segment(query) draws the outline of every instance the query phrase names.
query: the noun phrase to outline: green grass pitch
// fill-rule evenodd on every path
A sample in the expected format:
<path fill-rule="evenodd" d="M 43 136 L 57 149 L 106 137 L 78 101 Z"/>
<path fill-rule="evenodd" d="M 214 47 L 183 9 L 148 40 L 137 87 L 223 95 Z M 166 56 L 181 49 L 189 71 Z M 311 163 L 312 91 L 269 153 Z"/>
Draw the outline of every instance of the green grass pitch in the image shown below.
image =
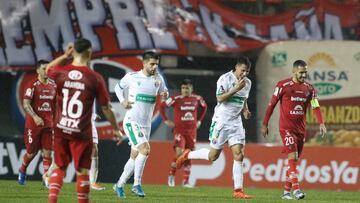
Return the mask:
<path fill-rule="evenodd" d="M 144 184 L 143 188 L 146 194 L 146 198 L 140 198 L 133 195 L 130 190 L 131 185 L 126 185 L 125 191 L 128 198 L 120 200 L 112 189 L 112 184 L 102 184 L 106 186 L 106 190 L 102 191 L 91 191 L 91 202 L 95 203 L 122 202 L 155 202 L 157 203 L 162 202 L 166 203 L 181 202 L 181 203 L 186 202 L 192 203 L 197 202 L 211 202 L 215 203 L 236 202 L 285 202 L 279 198 L 281 197 L 282 189 L 260 189 L 252 188 L 246 189 L 247 193 L 254 196 L 254 198 L 250 200 L 241 200 L 232 198 L 232 188 L 212 187 L 199 186 L 191 189 L 179 187 L 170 188 L 164 185 L 150 185 Z M 45 189 L 39 181 L 27 181 L 25 186 L 19 186 L 16 180 L 0 180 L 0 203 L 14 203 L 19 202 L 34 203 L 47 202 L 47 189 Z M 354 192 L 325 191 L 321 190 L 306 190 L 305 202 L 321 202 L 325 203 L 332 202 L 360 202 L 360 192 Z M 61 192 L 59 202 L 62 203 L 76 202 L 75 183 L 65 183 Z"/>

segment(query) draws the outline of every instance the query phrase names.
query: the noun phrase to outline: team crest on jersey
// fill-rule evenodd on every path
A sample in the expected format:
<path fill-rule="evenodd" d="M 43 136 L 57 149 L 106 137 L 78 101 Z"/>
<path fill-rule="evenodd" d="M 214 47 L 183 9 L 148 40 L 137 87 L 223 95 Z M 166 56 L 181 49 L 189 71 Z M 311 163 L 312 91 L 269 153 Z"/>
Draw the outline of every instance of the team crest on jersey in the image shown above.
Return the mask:
<path fill-rule="evenodd" d="M 80 80 L 83 76 L 81 72 L 76 70 L 73 70 L 68 73 L 68 77 L 73 80 Z"/>
<path fill-rule="evenodd" d="M 154 87 L 159 87 L 160 83 L 158 80 L 156 80 L 154 85 L 156 86 Z"/>

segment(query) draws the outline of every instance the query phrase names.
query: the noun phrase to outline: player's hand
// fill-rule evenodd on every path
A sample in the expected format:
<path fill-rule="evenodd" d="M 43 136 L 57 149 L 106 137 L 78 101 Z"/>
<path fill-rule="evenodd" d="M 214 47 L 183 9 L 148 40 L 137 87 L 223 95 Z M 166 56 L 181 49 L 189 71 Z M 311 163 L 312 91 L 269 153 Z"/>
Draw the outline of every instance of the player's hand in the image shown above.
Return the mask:
<path fill-rule="evenodd" d="M 250 119 L 251 115 L 251 113 L 248 109 L 244 109 L 243 112 L 244 117 L 246 120 Z"/>
<path fill-rule="evenodd" d="M 326 138 L 327 134 L 326 135 L 327 132 L 327 128 L 326 130 L 325 124 L 320 124 L 320 133 L 322 138 Z"/>
<path fill-rule="evenodd" d="M 166 90 L 165 92 L 161 92 L 160 94 L 161 98 L 161 101 L 164 101 L 168 98 L 169 94 Z"/>
<path fill-rule="evenodd" d="M 264 138 L 268 135 L 268 127 L 264 125 L 263 125 L 261 129 L 261 134 L 262 134 Z"/>
<path fill-rule="evenodd" d="M 132 108 L 132 104 L 134 104 L 134 102 L 131 102 L 127 100 L 123 100 L 125 101 L 121 102 L 122 106 L 126 109 L 128 109 Z"/>
<path fill-rule="evenodd" d="M 197 129 L 199 129 L 201 125 L 201 121 L 199 121 L 201 120 L 197 121 Z"/>
<path fill-rule="evenodd" d="M 116 145 L 120 145 L 122 142 L 123 135 L 121 131 L 118 129 L 117 130 L 113 130 L 114 139 L 113 137 L 113 139 L 116 143 Z"/>
<path fill-rule="evenodd" d="M 73 43 L 69 43 L 66 48 L 65 53 L 64 51 L 64 56 L 67 58 L 71 57 L 74 49 L 74 44 Z"/>
<path fill-rule="evenodd" d="M 170 128 L 174 128 L 175 126 L 174 122 L 170 120 L 166 120 L 164 121 L 165 125 L 166 125 Z"/>
<path fill-rule="evenodd" d="M 237 83 L 235 84 L 234 88 L 237 92 L 238 91 L 245 87 L 245 77 L 244 77 L 240 79 L 239 79 Z"/>
<path fill-rule="evenodd" d="M 38 116 L 34 116 L 33 119 L 37 127 L 38 126 L 43 126 L 44 124 L 44 123 L 43 119 Z"/>
<path fill-rule="evenodd" d="M 97 113 L 95 116 L 95 121 L 100 121 L 101 119 L 101 118 Z"/>

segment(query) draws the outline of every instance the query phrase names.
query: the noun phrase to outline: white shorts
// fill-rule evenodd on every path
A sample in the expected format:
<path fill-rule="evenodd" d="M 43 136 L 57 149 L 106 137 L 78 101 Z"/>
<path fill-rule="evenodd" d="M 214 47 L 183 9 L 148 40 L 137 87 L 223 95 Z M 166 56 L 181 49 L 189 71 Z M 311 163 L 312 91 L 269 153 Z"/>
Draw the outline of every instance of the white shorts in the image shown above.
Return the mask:
<path fill-rule="evenodd" d="M 245 145 L 245 130 L 242 125 L 243 124 L 237 125 L 231 125 L 221 124 L 215 121 L 213 121 L 210 127 L 209 137 L 210 143 L 210 147 L 211 147 L 215 149 L 222 149 L 225 143 L 228 142 L 228 146 L 230 147 L 236 144 L 241 144 Z"/>
<path fill-rule="evenodd" d="M 98 135 L 94 120 L 93 119 L 91 123 L 92 127 L 92 139 L 94 144 L 98 144 Z"/>
<path fill-rule="evenodd" d="M 129 139 L 129 142 L 132 148 L 133 149 L 137 150 L 138 146 L 146 142 L 149 142 L 150 137 L 151 127 L 145 127 L 141 125 L 134 121 L 130 121 L 126 119 L 124 119 L 123 124 L 123 128 L 125 133 Z"/>

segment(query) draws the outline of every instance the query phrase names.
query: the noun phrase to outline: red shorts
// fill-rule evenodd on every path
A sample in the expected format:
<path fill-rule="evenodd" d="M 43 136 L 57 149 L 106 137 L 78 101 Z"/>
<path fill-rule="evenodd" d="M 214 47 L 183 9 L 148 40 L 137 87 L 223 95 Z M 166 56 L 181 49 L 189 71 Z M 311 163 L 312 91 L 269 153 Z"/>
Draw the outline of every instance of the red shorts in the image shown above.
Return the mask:
<path fill-rule="evenodd" d="M 282 138 L 283 146 L 282 154 L 283 153 L 284 153 L 288 154 L 293 152 L 297 152 L 298 154 L 298 156 L 299 158 L 302 152 L 305 140 L 305 134 L 298 133 L 294 133 L 290 131 L 286 130 L 280 130 L 280 134 Z"/>
<path fill-rule="evenodd" d="M 173 139 L 174 148 L 178 147 L 178 148 L 194 150 L 196 141 L 196 130 L 194 134 L 194 132 L 185 132 L 175 131 L 173 132 L 174 136 L 174 141 Z"/>
<path fill-rule="evenodd" d="M 72 159 L 74 160 L 74 166 L 76 171 L 79 171 L 79 168 L 90 169 L 91 161 L 91 157 L 93 144 L 92 139 L 76 139 L 70 140 L 65 138 L 58 134 L 55 129 L 54 146 L 54 155 L 55 163 L 59 168 L 64 169 L 68 166 Z"/>
<path fill-rule="evenodd" d="M 27 153 L 32 154 L 37 153 L 39 149 L 51 150 L 52 148 L 53 132 L 52 128 L 25 128 L 24 133 L 24 140 L 26 148 Z"/>

